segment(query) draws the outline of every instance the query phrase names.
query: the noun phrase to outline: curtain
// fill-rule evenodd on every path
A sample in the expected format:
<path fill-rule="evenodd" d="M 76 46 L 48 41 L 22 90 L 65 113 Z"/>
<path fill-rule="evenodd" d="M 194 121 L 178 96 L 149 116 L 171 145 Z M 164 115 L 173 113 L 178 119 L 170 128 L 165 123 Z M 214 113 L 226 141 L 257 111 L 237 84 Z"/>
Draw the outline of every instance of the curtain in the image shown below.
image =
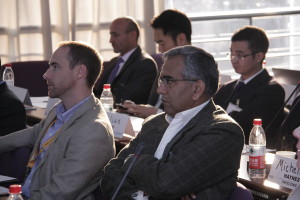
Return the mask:
<path fill-rule="evenodd" d="M 0 56 L 3 64 L 8 62 L 34 60 L 49 60 L 52 53 L 57 47 L 58 42 L 65 40 L 75 40 L 88 42 L 98 49 L 104 60 L 108 60 L 115 55 L 109 42 L 109 24 L 116 18 L 124 16 L 132 16 L 138 21 L 141 27 L 141 37 L 139 41 L 142 48 L 149 53 L 155 53 L 155 45 L 149 23 L 153 16 L 162 10 L 162 1 L 156 0 L 8 0 L 0 0 Z"/>

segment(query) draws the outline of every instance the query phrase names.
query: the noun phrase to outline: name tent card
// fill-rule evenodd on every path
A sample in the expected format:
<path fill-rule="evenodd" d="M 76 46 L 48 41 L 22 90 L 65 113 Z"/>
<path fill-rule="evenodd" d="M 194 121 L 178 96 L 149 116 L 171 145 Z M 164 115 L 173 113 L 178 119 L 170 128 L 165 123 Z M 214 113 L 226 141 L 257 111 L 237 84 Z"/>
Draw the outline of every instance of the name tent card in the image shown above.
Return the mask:
<path fill-rule="evenodd" d="M 9 85 L 7 85 L 10 90 L 19 98 L 22 103 L 28 105 L 28 106 L 32 106 L 32 104 L 28 90 L 28 89 L 15 86 Z"/>
<path fill-rule="evenodd" d="M 107 114 L 109 118 L 114 132 L 114 136 L 117 138 L 123 138 L 124 134 L 127 134 L 131 136 L 135 137 L 135 133 L 133 129 L 129 115 L 120 113 L 112 112 L 107 112 Z"/>
<path fill-rule="evenodd" d="M 279 155 L 275 155 L 275 156 L 268 178 L 269 181 L 276 183 L 281 186 L 291 189 L 293 189 L 298 185 L 300 184 L 300 169 L 297 168 L 297 160 L 285 157 Z"/>

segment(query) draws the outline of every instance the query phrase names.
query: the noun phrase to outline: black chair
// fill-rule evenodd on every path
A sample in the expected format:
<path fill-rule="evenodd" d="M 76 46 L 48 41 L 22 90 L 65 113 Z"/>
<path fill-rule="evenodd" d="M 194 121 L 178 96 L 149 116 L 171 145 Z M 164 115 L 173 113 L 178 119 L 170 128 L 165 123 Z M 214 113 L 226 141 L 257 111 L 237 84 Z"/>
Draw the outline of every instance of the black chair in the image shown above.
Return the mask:
<path fill-rule="evenodd" d="M 158 71 L 160 73 L 163 63 L 162 54 L 160 53 L 156 54 L 151 54 L 151 56 L 155 61 L 157 65 Z"/>
<path fill-rule="evenodd" d="M 14 84 L 15 82 L 15 86 L 28 89 L 29 93 L 31 97 L 48 96 L 48 88 L 46 82 L 47 81 L 43 79 L 43 74 L 45 73 L 48 68 L 48 61 L 22 61 L 18 62 L 12 62 L 12 68 L 14 72 L 15 79 Z M 1 65 L 1 77 L 5 67 L 5 65 Z"/>
<path fill-rule="evenodd" d="M 237 185 L 232 194 L 229 200 L 254 200 L 254 199 L 251 192 L 243 185 L 241 183 L 237 182 Z"/>
<path fill-rule="evenodd" d="M 16 178 L 22 183 L 24 180 L 25 176 L 25 172 L 27 164 L 28 163 L 31 152 L 31 148 L 27 147 L 21 147 L 23 148 L 18 148 L 17 150 L 5 153 L 0 155 L 0 175 L 3 175 L 11 177 Z"/>

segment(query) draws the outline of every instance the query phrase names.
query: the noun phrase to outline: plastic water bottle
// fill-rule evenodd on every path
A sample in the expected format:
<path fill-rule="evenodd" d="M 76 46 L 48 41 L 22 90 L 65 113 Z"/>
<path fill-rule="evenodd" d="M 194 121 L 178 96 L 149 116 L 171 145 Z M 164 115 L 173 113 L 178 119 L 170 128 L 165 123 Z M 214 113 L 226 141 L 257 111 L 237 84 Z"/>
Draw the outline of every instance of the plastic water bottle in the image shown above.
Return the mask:
<path fill-rule="evenodd" d="M 107 112 L 111 112 L 113 109 L 113 105 L 114 101 L 113 100 L 113 96 L 111 92 L 110 85 L 111 84 L 104 84 L 102 93 L 100 97 L 100 99 L 104 107 Z"/>
<path fill-rule="evenodd" d="M 266 153 L 266 138 L 264 130 L 262 127 L 262 120 L 260 119 L 254 119 L 253 124 L 254 125 L 250 133 L 249 140 L 249 175 L 251 179 L 254 179 L 261 180 L 265 177 L 266 173 L 265 155 Z"/>
<path fill-rule="evenodd" d="M 7 64 L 5 67 L 3 74 L 2 80 L 6 82 L 7 85 L 11 85 L 14 86 L 14 73 L 12 69 L 12 65 L 11 64 Z"/>
<path fill-rule="evenodd" d="M 21 185 L 10 185 L 9 190 L 9 198 L 8 196 L 7 200 L 23 200 L 23 197 L 21 195 Z"/>

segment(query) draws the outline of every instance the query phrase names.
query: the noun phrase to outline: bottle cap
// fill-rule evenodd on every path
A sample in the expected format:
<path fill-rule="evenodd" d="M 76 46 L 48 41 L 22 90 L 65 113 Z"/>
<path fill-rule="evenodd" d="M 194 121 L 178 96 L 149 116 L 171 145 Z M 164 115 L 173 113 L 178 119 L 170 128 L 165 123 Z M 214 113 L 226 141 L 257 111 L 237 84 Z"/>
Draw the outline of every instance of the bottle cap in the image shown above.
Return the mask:
<path fill-rule="evenodd" d="M 103 89 L 110 89 L 110 84 L 104 84 Z"/>
<path fill-rule="evenodd" d="M 254 119 L 253 121 L 253 125 L 262 125 L 262 120 L 260 119 Z"/>
<path fill-rule="evenodd" d="M 9 189 L 9 193 L 21 193 L 21 185 L 10 185 Z"/>

